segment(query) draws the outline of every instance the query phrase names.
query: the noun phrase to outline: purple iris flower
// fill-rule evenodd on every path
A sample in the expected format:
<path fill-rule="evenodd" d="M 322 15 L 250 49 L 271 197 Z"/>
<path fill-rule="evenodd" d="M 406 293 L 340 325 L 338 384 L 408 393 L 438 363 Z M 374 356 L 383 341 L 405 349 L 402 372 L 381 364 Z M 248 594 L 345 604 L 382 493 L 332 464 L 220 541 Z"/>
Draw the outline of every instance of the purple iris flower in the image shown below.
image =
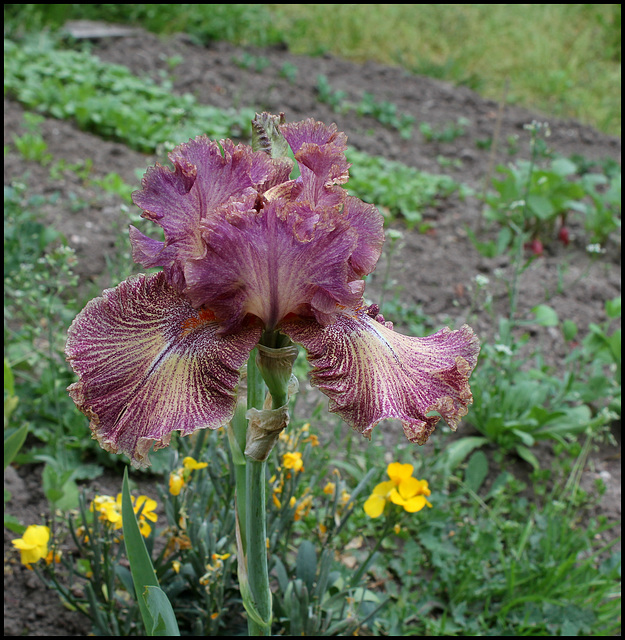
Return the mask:
<path fill-rule="evenodd" d="M 241 368 L 259 341 L 271 347 L 291 341 L 305 348 L 312 367 L 311 382 L 330 398 L 330 408 L 366 438 L 381 419 L 399 419 L 409 440 L 423 445 L 441 417 L 454 429 L 472 401 L 468 380 L 477 360 L 480 344 L 468 325 L 456 331 L 445 329 L 424 338 L 403 336 L 363 301 L 364 277 L 375 269 L 384 241 L 383 218 L 375 207 L 349 195 L 342 185 L 348 181 L 345 134 L 312 119 L 286 125 L 282 118 L 263 113 L 253 122 L 257 149 L 227 140 L 215 142 L 202 135 L 177 147 L 168 155 L 174 169 L 158 165 L 148 169 L 133 199 L 145 217 L 163 228 L 164 240 L 151 239 L 132 226 L 130 232 L 134 260 L 146 268 L 163 267 L 157 274 L 133 276 L 87 304 L 69 328 L 66 355 L 79 380 L 68 388 L 72 399 L 89 418 L 93 436 L 106 451 L 126 453 L 136 466 L 148 464 L 148 450 L 167 446 L 174 430 L 186 435 L 198 429 L 224 427 L 234 415 Z M 294 164 L 286 153 L 290 148 L 300 170 L 297 179 L 290 178 Z"/>

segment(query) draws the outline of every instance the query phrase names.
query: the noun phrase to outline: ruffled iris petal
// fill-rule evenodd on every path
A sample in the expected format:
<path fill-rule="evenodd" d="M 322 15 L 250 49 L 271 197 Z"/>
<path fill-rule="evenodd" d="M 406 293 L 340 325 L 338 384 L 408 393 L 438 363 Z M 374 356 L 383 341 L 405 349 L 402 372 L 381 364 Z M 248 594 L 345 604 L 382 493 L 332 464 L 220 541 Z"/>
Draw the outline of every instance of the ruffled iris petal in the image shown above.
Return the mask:
<path fill-rule="evenodd" d="M 217 336 L 217 325 L 210 311 L 196 310 L 167 283 L 163 272 L 150 276 L 141 275 L 129 279 L 90 302 L 76 318 L 69 330 L 66 351 L 67 358 L 79 378 L 68 390 L 80 410 L 90 418 L 93 435 L 105 450 L 126 453 L 136 466 L 148 463 L 147 455 L 152 443 L 157 449 L 167 445 L 174 429 L 186 435 L 200 428 L 219 428 L 230 420 L 235 409 L 239 370 L 260 337 L 260 328 L 252 326 L 240 330 L 236 335 Z"/>
<path fill-rule="evenodd" d="M 357 236 L 344 219 L 322 216 L 301 203 L 272 200 L 259 211 L 231 207 L 221 216 L 204 223 L 204 236 L 207 252 L 203 259 L 191 261 L 185 265 L 185 278 L 188 286 L 187 295 L 195 306 L 205 305 L 213 310 L 226 330 L 235 330 L 248 313 L 260 318 L 266 328 L 273 329 L 289 313 L 314 314 L 320 322 L 325 322 L 347 306 L 352 306 L 359 301 L 362 294 L 362 280 L 356 280 L 348 262 L 357 243 Z"/>
<path fill-rule="evenodd" d="M 175 148 L 169 155 L 173 170 L 158 164 L 148 169 L 142 180 L 142 189 L 133 194 L 133 201 L 144 211 L 143 216 L 155 222 L 163 228 L 165 235 L 165 242 L 158 253 L 158 245 L 149 243 L 147 238 L 136 233 L 130 237 L 133 244 L 133 258 L 146 267 L 161 266 L 171 269 L 175 264 L 202 257 L 206 251 L 201 236 L 200 222 L 214 215 L 225 203 L 245 200 L 251 194 L 254 198 L 264 190 L 287 180 L 289 175 L 290 163 L 272 159 L 262 152 L 254 152 L 247 145 L 237 145 L 226 139 L 219 144 L 204 136 L 200 136 Z M 176 273 L 181 274 L 180 264 Z"/>
<path fill-rule="evenodd" d="M 467 325 L 456 331 L 445 329 L 425 338 L 408 337 L 395 332 L 363 311 L 354 313 L 338 316 L 334 323 L 324 327 L 311 319 L 294 319 L 282 324 L 281 331 L 308 350 L 308 358 L 313 366 L 311 381 L 330 398 L 330 410 L 338 414 L 358 431 L 369 438 L 373 427 L 383 419 L 397 419 L 402 422 L 405 434 L 410 441 L 425 444 L 441 416 L 453 430 L 472 401 L 468 380 L 477 360 L 480 343 Z"/>

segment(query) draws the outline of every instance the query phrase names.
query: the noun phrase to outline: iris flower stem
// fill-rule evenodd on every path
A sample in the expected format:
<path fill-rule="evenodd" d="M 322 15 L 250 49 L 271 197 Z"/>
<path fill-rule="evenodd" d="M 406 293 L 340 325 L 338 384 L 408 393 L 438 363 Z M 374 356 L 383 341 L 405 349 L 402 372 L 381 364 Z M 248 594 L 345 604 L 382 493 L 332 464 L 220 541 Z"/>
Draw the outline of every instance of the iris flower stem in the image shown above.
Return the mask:
<path fill-rule="evenodd" d="M 247 508 L 247 567 L 250 591 L 254 606 L 259 617 L 248 616 L 248 627 L 249 635 L 262 636 L 271 636 L 272 597 L 269 583 L 267 557 L 266 532 L 265 476 L 266 462 L 248 459 L 246 467 L 248 493 Z"/>
<path fill-rule="evenodd" d="M 239 529 L 241 533 L 241 542 L 243 553 L 246 553 L 246 507 L 246 497 L 247 492 L 246 485 L 246 460 L 244 454 L 247 424 L 247 420 L 245 416 L 247 402 L 238 405 L 232 420 L 228 427 L 228 435 L 234 470 L 235 480 L 235 492 L 236 510 Z"/>
<path fill-rule="evenodd" d="M 246 455 L 246 524 L 245 537 L 247 569 L 250 591 L 254 606 L 259 615 L 260 621 L 252 616 L 248 617 L 248 627 L 249 635 L 271 635 L 271 593 L 269 585 L 266 538 L 266 462 L 251 459 Z M 256 363 L 256 349 L 250 356 L 247 367 L 247 407 L 261 409 L 264 402 L 266 391 L 262 376 Z"/>

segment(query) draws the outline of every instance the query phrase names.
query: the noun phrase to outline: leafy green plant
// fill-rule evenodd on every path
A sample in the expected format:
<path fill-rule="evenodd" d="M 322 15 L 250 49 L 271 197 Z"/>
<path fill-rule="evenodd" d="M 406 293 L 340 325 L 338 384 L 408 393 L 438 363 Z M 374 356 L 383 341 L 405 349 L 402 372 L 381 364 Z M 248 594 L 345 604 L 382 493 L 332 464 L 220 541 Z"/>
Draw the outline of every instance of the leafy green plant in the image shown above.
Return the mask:
<path fill-rule="evenodd" d="M 589 235 L 589 242 L 605 242 L 609 236 L 620 228 L 620 171 L 609 177 L 600 173 L 585 173 L 579 178 L 581 171 L 578 163 L 563 157 L 550 158 L 544 168 L 537 165 L 539 151 L 538 144 L 542 139 L 537 136 L 545 127 L 538 122 L 528 126 L 531 132 L 532 157 L 529 161 L 522 160 L 497 168 L 501 177 L 492 180 L 494 191 L 485 196 L 486 208 L 483 213 L 486 220 L 497 225 L 501 229 L 495 241 L 481 242 L 472 234 L 474 245 L 485 255 L 497 255 L 509 250 L 514 244 L 515 235 L 522 234 L 526 246 L 536 255 L 542 255 L 543 243 L 557 238 L 566 246 L 571 241 L 569 223 L 571 218 L 579 219 Z"/>
<path fill-rule="evenodd" d="M 234 59 L 235 64 L 240 67 L 258 73 L 262 72 L 266 68 L 270 66 L 270 60 L 264 56 L 253 55 L 248 52 L 244 52 L 240 57 Z"/>
<path fill-rule="evenodd" d="M 506 472 L 497 476 L 489 491 L 474 492 L 459 476 L 451 483 L 457 487 L 444 496 L 431 495 L 433 507 L 415 530 L 408 529 L 400 534 L 404 550 L 390 561 L 390 576 L 381 573 L 394 600 L 382 622 L 385 635 L 585 635 L 596 633 L 619 633 L 618 601 L 619 565 L 618 554 L 610 554 L 610 547 L 593 539 L 609 527 L 603 522 L 593 522 L 587 527 L 572 526 L 576 518 L 561 490 L 541 505 L 521 495 L 525 487 Z M 408 571 L 406 566 L 423 568 L 416 571 Z"/>
<path fill-rule="evenodd" d="M 368 92 L 364 92 L 361 102 L 356 105 L 356 112 L 360 115 L 364 115 L 372 117 L 384 125 L 399 131 L 402 138 L 407 139 L 411 138 L 413 126 L 415 121 L 414 117 L 408 114 L 399 114 L 396 105 L 388 101 L 378 101 L 372 93 Z"/>
<path fill-rule="evenodd" d="M 346 111 L 351 108 L 351 103 L 347 102 L 346 97 L 347 95 L 344 91 L 332 89 L 330 83 L 325 75 L 320 74 L 317 78 L 316 88 L 319 101 L 330 106 L 334 112 L 340 112 Z"/>
<path fill-rule="evenodd" d="M 279 75 L 287 79 L 290 83 L 294 83 L 297 77 L 298 71 L 297 66 L 289 62 L 285 62 L 280 68 Z"/>
<path fill-rule="evenodd" d="M 595 412 L 606 408 L 620 418 L 621 412 L 621 329 L 615 326 L 621 317 L 621 296 L 605 302 L 606 319 L 602 324 L 591 323 L 585 336 L 580 339 L 578 327 L 571 321 L 562 324 L 564 336 L 573 347 L 566 361 L 567 368 L 579 372 L 574 388 L 581 401 L 595 408 Z"/>
<path fill-rule="evenodd" d="M 554 237 L 557 221 L 561 220 L 563 229 L 570 210 L 585 210 L 581 202 L 586 194 L 582 185 L 570 179 L 576 172 L 575 164 L 563 158 L 557 158 L 545 169 L 538 169 L 532 161 L 518 160 L 515 164 L 498 168 L 502 178 L 492 180 L 496 195 L 486 195 L 487 208 L 484 213 L 486 219 L 509 229 L 514 225 L 533 240 L 542 242 Z"/>
<path fill-rule="evenodd" d="M 457 138 L 465 135 L 470 122 L 467 118 L 459 117 L 456 122 L 447 124 L 441 128 L 436 128 L 426 122 L 420 123 L 419 129 L 427 142 L 452 142 Z"/>
<path fill-rule="evenodd" d="M 380 157 L 366 155 L 354 149 L 349 149 L 346 155 L 352 166 L 350 170 L 350 179 L 347 186 L 350 192 L 364 200 L 377 205 L 385 216 L 391 220 L 399 216 L 406 220 L 409 227 L 413 227 L 422 222 L 424 210 L 461 189 L 460 185 L 449 176 L 429 174 L 398 162 L 389 161 Z"/>
<path fill-rule="evenodd" d="M 14 134 L 12 138 L 15 146 L 21 155 L 27 160 L 33 160 L 45 166 L 51 162 L 52 158 L 51 154 L 47 151 L 48 147 L 40 131 L 40 126 L 44 119 L 41 115 L 25 112 L 24 115 L 24 127 L 27 132 L 19 136 Z"/>
<path fill-rule="evenodd" d="M 329 105 L 335 112 L 342 113 L 355 110 L 359 115 L 372 117 L 385 126 L 398 130 L 402 138 L 410 139 L 415 118 L 407 114 L 399 114 L 396 105 L 388 101 L 378 101 L 372 93 L 364 92 L 361 101 L 356 104 L 348 100 L 346 92 L 333 89 L 325 75 L 319 74 L 316 87 L 319 101 Z"/>
<path fill-rule="evenodd" d="M 599 173 L 584 174 L 580 181 L 585 193 L 591 201 L 583 212 L 584 216 L 583 222 L 591 243 L 605 244 L 608 238 L 613 234 L 620 232 L 621 224 L 621 175 L 620 170 L 617 174 L 609 176 Z"/>
<path fill-rule="evenodd" d="M 38 460 L 45 463 L 43 478 L 44 490 L 51 503 L 63 507 L 77 506 L 77 480 L 96 477 L 102 471 L 98 466 L 85 463 L 84 423 L 63 392 L 72 379 L 60 355 L 65 338 L 65 327 L 80 304 L 66 292 L 76 286 L 77 279 L 73 271 L 75 255 L 58 232 L 40 221 L 39 210 L 46 199 L 27 196 L 26 186 L 15 184 L 4 188 L 5 216 L 4 222 L 5 238 L 4 266 L 5 354 L 15 380 L 14 387 L 22 401 L 14 407 L 12 417 L 18 424 L 28 424 L 29 433 L 34 437 L 33 446 L 19 452 L 16 459 L 21 462 Z"/>
<path fill-rule="evenodd" d="M 504 452 L 514 452 L 538 470 L 539 463 L 531 448 L 540 440 L 550 440 L 568 446 L 584 434 L 597 434 L 610 423 L 612 417 L 610 413 L 593 406 L 589 394 L 583 394 L 581 390 L 593 376 L 591 367 L 593 363 L 587 361 L 581 367 L 582 359 L 578 357 L 575 364 L 562 371 L 554 371 L 543 365 L 528 368 L 525 359 L 518 356 L 526 339 L 514 341 L 510 335 L 511 323 L 500 319 L 502 342 L 484 345 L 480 362 L 473 377 L 473 391 L 474 401 L 466 418 L 483 436 L 472 441 L 473 446 L 463 450 L 465 454 L 488 443 L 494 444 Z M 544 326 L 561 326 L 557 316 L 551 307 L 540 305 L 534 308 L 534 319 L 529 322 Z M 615 391 L 610 385 L 604 389 L 604 404 L 609 403 Z"/>
<path fill-rule="evenodd" d="M 17 43 L 5 39 L 5 90 L 26 106 L 60 119 L 72 118 L 83 128 L 105 137 L 121 140 L 133 148 L 143 151 L 153 151 L 161 145 L 173 145 L 173 141 L 193 137 L 201 131 L 216 139 L 241 136 L 248 129 L 254 110 L 221 110 L 215 107 L 200 104 L 192 94 L 172 95 L 168 88 L 146 78 L 137 78 L 124 66 L 105 64 L 86 52 L 56 49 L 52 43 L 43 38 L 36 43 Z"/>

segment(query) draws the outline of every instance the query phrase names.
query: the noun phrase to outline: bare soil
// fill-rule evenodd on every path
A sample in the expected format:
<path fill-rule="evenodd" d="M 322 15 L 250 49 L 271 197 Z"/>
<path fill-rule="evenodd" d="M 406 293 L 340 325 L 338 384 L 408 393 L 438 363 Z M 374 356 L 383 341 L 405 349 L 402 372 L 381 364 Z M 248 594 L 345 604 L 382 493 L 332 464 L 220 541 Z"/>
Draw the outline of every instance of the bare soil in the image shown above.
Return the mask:
<path fill-rule="evenodd" d="M 162 39 L 144 32 L 93 40 L 93 52 L 104 60 L 126 65 L 136 74 L 160 78 L 159 74 L 173 75 L 174 92 L 192 92 L 201 102 L 221 107 L 254 107 L 257 111 L 284 112 L 288 122 L 311 117 L 328 123 L 335 122 L 353 147 L 436 174 L 446 173 L 480 193 L 497 163 L 528 157 L 529 136 L 523 126 L 535 120 L 550 123 L 551 135 L 547 143 L 554 152 L 567 156 L 578 154 L 592 161 L 610 158 L 620 162 L 621 141 L 572 120 L 559 120 L 528 110 L 483 99 L 473 91 L 375 63 L 355 64 L 329 56 L 311 58 L 295 56 L 282 49 L 246 50 L 221 42 L 207 48 L 195 46 L 184 36 Z M 478 198 L 453 195 L 425 212 L 425 219 L 431 223 L 431 232 L 406 231 L 401 222 L 393 225 L 405 232 L 391 263 L 392 284 L 406 305 L 416 305 L 437 323 L 459 325 L 468 320 L 484 342 L 494 339 L 497 329 L 494 317 L 508 312 L 507 282 L 512 271 L 509 257 L 483 258 L 469 241 L 466 229 L 479 227 L 482 207 Z M 106 267 L 106 256 L 114 252 L 119 230 L 140 215 L 131 203 L 122 208 L 118 197 L 100 191 L 68 171 L 62 179 L 51 180 L 47 167 L 23 159 L 12 145 L 12 135 L 22 131 L 23 108 L 15 102 L 5 98 L 5 144 L 11 148 L 5 156 L 5 185 L 24 180 L 32 193 L 48 195 L 59 192 L 61 197 L 45 206 L 46 222 L 63 232 L 76 251 L 82 284 L 97 283 L 102 288 L 113 286 Z M 567 248 L 552 238 L 544 238 L 545 252 L 523 275 L 520 286 L 518 318 L 528 318 L 531 308 L 547 299 L 562 319 L 571 319 L 580 327 L 605 320 L 604 303 L 621 293 L 620 240 L 611 242 L 601 260 L 591 261 L 582 229 L 572 228 L 573 240 Z M 54 636 L 88 635 L 90 629 L 82 617 L 59 606 L 57 595 L 43 589 L 34 575 L 21 567 L 9 541 L 16 536 L 5 529 L 5 635 Z M 53 158 L 73 163 L 90 158 L 93 162 L 91 177 L 103 177 L 114 170 L 132 185 L 138 182 L 136 171 L 165 158 L 140 154 L 115 141 L 107 141 L 80 130 L 72 123 L 48 118 L 41 128 Z M 448 143 L 426 142 L 416 127 L 410 140 L 402 139 L 398 132 L 352 110 L 340 114 L 319 101 L 315 87 L 319 73 L 325 75 L 333 88 L 343 91 L 351 102 L 359 103 L 365 91 L 396 105 L 398 110 L 439 130 L 463 117 L 469 121 L 465 134 Z M 618 445 L 599 447 L 590 457 L 583 484 L 591 492 L 598 477 L 608 487 L 596 511 L 620 523 L 621 507 L 620 424 L 614 426 Z M 13 496 L 6 509 L 26 524 L 40 522 L 48 507 L 41 490 L 40 467 L 24 466 L 6 471 L 5 484 Z M 558 331 L 548 328 L 534 328 L 531 342 L 543 349 L 546 359 L 557 366 L 569 349 Z M 477 274 L 489 277 L 494 315 L 481 306 L 472 307 Z M 373 302 L 380 293 L 387 266 L 383 258 L 367 286 L 367 295 Z M 270 63 L 259 72 L 236 63 L 246 56 L 262 56 Z M 119 478 L 100 479 L 112 494 L 119 490 Z M 298 70 L 291 81 L 279 73 L 286 62 Z M 475 143 L 493 137 L 494 154 Z M 515 139 L 519 149 L 515 156 L 508 155 L 508 141 Z M 543 446 L 538 453 L 548 466 L 551 449 Z M 167 62 L 179 55 L 182 61 L 172 72 Z M 75 211 L 67 204 L 78 201 L 88 204 Z M 520 472 L 528 473 L 523 463 L 511 461 Z M 454 162 L 443 169 L 441 158 Z M 303 384 L 303 394 L 312 392 Z"/>

